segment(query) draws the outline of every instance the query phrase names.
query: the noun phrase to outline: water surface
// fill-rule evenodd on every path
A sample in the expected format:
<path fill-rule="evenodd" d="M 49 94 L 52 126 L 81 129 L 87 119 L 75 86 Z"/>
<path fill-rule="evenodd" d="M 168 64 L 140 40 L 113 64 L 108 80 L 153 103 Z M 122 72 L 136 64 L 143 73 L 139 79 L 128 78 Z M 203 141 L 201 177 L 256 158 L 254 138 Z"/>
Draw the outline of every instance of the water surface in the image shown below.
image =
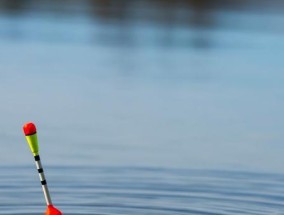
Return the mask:
<path fill-rule="evenodd" d="M 279 174 L 266 174 L 242 172 L 203 170 L 196 170 L 141 168 L 124 167 L 120 168 L 106 167 L 76 167 L 72 166 L 64 167 L 46 167 L 47 176 L 54 203 L 67 215 L 84 215 L 139 214 L 177 214 L 224 215 L 247 214 L 251 215 L 282 214 L 284 207 L 283 200 L 284 182 L 284 176 Z M 45 209 L 43 202 L 44 201 L 37 178 L 32 175 L 32 167 L 19 167 L 7 168 L 1 167 L 1 193 L 1 209 L 0 214 L 7 215 L 42 214 Z"/>
<path fill-rule="evenodd" d="M 283 214 L 283 156 L 284 98 L 283 27 L 284 19 L 281 1 L 194 1 L 67 1 L 53 1 L 47 4 L 39 1 L 11 1 L 0 1 L 0 189 L 0 214 L 41 214 L 45 210 L 44 203 L 33 161 L 22 132 L 22 125 L 28 121 L 34 121 L 38 128 L 41 156 L 55 204 L 67 214 L 227 214 Z"/>

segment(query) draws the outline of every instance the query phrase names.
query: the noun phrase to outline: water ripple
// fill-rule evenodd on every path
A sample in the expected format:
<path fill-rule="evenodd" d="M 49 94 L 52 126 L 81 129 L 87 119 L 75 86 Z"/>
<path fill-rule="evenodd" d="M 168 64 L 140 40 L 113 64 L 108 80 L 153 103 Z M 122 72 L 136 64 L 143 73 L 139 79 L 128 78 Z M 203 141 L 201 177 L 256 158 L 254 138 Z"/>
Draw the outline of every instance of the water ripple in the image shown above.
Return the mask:
<path fill-rule="evenodd" d="M 284 175 L 221 171 L 191 170 L 161 169 L 150 168 L 108 167 L 46 167 L 47 176 L 54 202 L 66 215 L 73 215 L 77 214 L 86 215 L 95 214 L 99 215 L 126 214 L 181 214 L 192 214 L 209 215 L 218 214 L 223 215 L 246 214 L 252 215 L 283 214 L 284 204 L 284 188 Z M 19 214 L 24 215 L 42 214 L 45 209 L 44 202 L 37 177 L 32 167 L 1 167 L 0 175 L 1 179 L 0 188 L 0 214 L 11 215 Z"/>

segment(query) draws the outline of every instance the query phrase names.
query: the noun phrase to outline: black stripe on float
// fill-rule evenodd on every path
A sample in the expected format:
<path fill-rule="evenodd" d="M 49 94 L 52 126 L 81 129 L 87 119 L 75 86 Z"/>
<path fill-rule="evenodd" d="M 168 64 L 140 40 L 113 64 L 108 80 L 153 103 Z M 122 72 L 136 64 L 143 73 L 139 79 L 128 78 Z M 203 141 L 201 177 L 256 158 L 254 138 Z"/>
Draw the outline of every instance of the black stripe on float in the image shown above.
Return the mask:
<path fill-rule="evenodd" d="M 38 132 L 34 132 L 34 133 L 24 135 L 27 136 L 31 136 L 37 133 Z"/>
<path fill-rule="evenodd" d="M 41 181 L 41 183 L 42 185 L 46 185 L 47 184 L 46 180 L 45 180 Z"/>
<path fill-rule="evenodd" d="M 40 156 L 39 155 L 35 155 L 37 156 L 34 156 L 35 161 L 39 161 L 40 160 Z"/>
<path fill-rule="evenodd" d="M 42 173 L 43 171 L 43 169 L 41 167 L 39 170 L 38 168 L 38 173 Z"/>

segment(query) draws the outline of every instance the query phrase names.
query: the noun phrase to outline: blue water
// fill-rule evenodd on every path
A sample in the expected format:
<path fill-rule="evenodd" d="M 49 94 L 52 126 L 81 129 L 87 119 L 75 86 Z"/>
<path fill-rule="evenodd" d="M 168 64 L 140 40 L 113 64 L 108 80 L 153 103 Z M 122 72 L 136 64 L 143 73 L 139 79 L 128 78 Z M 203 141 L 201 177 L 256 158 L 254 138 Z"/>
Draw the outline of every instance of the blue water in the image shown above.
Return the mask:
<path fill-rule="evenodd" d="M 54 204 L 66 214 L 210 214 L 283 214 L 283 156 L 284 98 L 283 27 L 282 3 L 278 1 L 238 3 L 214 4 L 204 1 L 204 5 L 188 1 L 134 1 L 109 2 L 105 4 L 99 1 L 71 1 L 67 4 L 62 1 L 46 3 L 35 1 L 12 1 L 13 5 L 0 1 L 0 201 L 0 214 L 42 214 L 46 209 L 33 159 L 24 138 L 22 127 L 25 122 L 34 121 L 38 128 L 41 155 Z"/>
<path fill-rule="evenodd" d="M 59 166 L 46 168 L 49 178 L 48 183 L 53 196 L 53 200 L 57 207 L 64 211 L 66 215 L 85 214 L 141 214 L 200 214 L 204 215 L 215 214 L 225 215 L 246 214 L 262 215 L 260 214 L 282 214 L 284 207 L 283 201 L 284 181 L 284 175 L 276 174 L 266 174 L 231 171 L 197 170 L 188 170 L 164 168 L 102 167 L 90 167 Z M 1 184 L 0 188 L 1 196 L 1 209 L 0 214 L 18 215 L 23 214 L 42 214 L 45 210 L 39 184 L 36 177 L 32 175 L 31 168 L 26 166 L 7 168 L 1 167 Z"/>

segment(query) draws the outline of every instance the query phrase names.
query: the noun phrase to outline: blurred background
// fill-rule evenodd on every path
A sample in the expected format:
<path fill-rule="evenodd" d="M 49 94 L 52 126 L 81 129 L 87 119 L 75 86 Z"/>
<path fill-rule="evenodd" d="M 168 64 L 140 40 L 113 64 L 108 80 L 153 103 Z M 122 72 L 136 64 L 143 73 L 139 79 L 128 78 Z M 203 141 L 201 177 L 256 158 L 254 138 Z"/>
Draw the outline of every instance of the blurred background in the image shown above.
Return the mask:
<path fill-rule="evenodd" d="M 33 162 L 22 132 L 23 123 L 34 120 L 38 128 L 41 152 L 45 165 L 78 166 L 104 166 L 117 167 L 121 166 L 165 168 L 240 170 L 284 173 L 283 161 L 284 91 L 283 55 L 284 41 L 284 2 L 280 0 L 95 0 L 58 0 L 54 1 L 16 0 L 0 0 L 0 131 L 0 165 L 29 165 Z"/>

